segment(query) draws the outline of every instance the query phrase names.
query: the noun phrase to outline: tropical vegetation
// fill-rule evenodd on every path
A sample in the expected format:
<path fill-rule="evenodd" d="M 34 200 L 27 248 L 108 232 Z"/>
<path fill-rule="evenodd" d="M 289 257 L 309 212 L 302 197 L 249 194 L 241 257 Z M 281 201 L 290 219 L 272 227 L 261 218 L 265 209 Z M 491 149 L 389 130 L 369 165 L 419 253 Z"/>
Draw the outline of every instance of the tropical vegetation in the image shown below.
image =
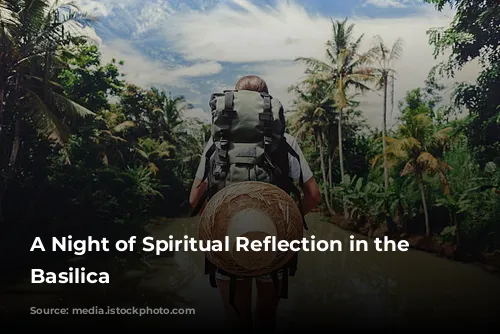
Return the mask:
<path fill-rule="evenodd" d="M 332 21 L 332 39 L 325 44 L 326 60 L 301 57 L 296 60 L 307 65 L 304 80 L 290 85 L 296 97 L 295 108 L 289 116 L 289 131 L 298 137 L 322 190 L 324 213 L 335 219 L 347 219 L 360 223 L 388 227 L 388 233 L 413 233 L 445 239 L 470 252 L 494 250 L 500 247 L 500 74 L 500 7 L 496 0 L 472 1 L 427 0 L 441 10 L 447 5 L 454 6 L 458 12 L 450 27 L 429 31 L 429 43 L 434 46 L 436 56 L 448 51 L 450 59 L 435 66 L 424 85 L 407 92 L 406 97 L 397 104 L 393 99 L 397 74 L 393 65 L 404 52 L 404 41 L 398 39 L 390 46 L 378 35 L 369 50 L 360 50 L 364 35 L 356 36 L 349 20 Z M 0 0 L 0 213 L 2 266 L 10 269 L 43 260 L 28 252 L 34 236 L 105 236 L 112 240 L 144 233 L 144 226 L 154 217 L 177 217 L 189 212 L 188 192 L 210 131 L 209 125 L 185 116 L 190 106 L 184 98 L 155 87 L 138 87 L 121 73 L 122 61 L 103 62 L 98 46 L 83 36 L 83 28 L 93 22 L 72 5 L 43 0 Z M 444 88 L 438 79 L 452 76 L 467 63 L 477 59 L 483 66 L 475 82 L 455 86 L 452 104 L 442 100 Z M 383 107 L 380 111 L 381 129 L 371 128 L 365 120 L 360 96 L 368 91 L 379 91 Z M 396 130 L 387 126 L 388 113 L 392 109 L 398 118 Z M 13 250 L 19 254 L 15 259 L 10 256 Z M 44 253 L 43 261 L 53 260 Z M 27 236 L 20 240 L 11 235 Z M 118 254 L 109 254 L 111 261 Z"/>

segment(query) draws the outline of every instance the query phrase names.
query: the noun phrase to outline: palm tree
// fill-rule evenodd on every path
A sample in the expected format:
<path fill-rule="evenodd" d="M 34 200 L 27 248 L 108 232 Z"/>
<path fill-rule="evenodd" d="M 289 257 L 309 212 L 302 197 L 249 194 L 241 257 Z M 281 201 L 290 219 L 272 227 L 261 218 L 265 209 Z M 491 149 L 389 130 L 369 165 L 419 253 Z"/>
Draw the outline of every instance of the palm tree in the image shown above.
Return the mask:
<path fill-rule="evenodd" d="M 14 120 L 16 133 L 14 142 L 19 142 L 18 133 L 23 122 L 30 122 L 43 134 L 61 144 L 66 142 L 69 134 L 68 127 L 63 121 L 74 115 L 87 116 L 93 113 L 65 97 L 57 83 L 52 80 L 53 69 L 60 64 L 61 46 L 70 42 L 73 36 L 78 34 L 78 29 L 84 26 L 89 21 L 73 4 L 41 0 L 26 0 L 22 1 L 3 0 L 0 9 L 0 18 L 11 17 L 9 26 L 2 20 L 2 26 L 0 39 L 3 43 L 0 55 L 2 62 L 0 85 L 1 98 L 4 102 L 0 113 L 3 120 Z M 11 162 L 15 162 L 18 148 L 15 144 L 11 156 Z M 6 110 L 10 115 L 3 114 Z"/>
<path fill-rule="evenodd" d="M 164 93 L 157 93 L 161 99 L 161 107 L 154 109 L 153 112 L 159 116 L 159 124 L 160 130 L 163 135 L 163 140 L 167 141 L 172 144 L 177 146 L 179 150 L 182 146 L 183 137 L 187 135 L 180 127 L 183 123 L 183 113 L 186 108 L 186 102 L 183 96 L 172 97 L 170 93 L 167 97 Z"/>
<path fill-rule="evenodd" d="M 446 172 L 450 170 L 450 166 L 439 156 L 443 154 L 444 148 L 450 140 L 449 134 L 453 128 L 436 129 L 430 117 L 424 114 L 418 114 L 400 126 L 398 138 L 385 138 L 388 144 L 386 154 L 391 161 L 388 163 L 394 163 L 397 161 L 401 161 L 405 163 L 404 167 L 401 172 L 401 176 L 412 176 L 416 178 L 420 191 L 425 219 L 426 233 L 427 237 L 431 234 L 428 210 L 426 200 L 425 192 L 424 175 L 429 174 L 437 174 L 440 178 L 445 194 L 450 194 L 450 188 L 446 176 Z M 376 163 L 379 157 L 373 162 Z"/>
<path fill-rule="evenodd" d="M 74 36 L 81 35 L 83 25 L 89 23 L 89 19 L 82 14 L 73 4 L 46 0 L 0 0 L 0 147 L 3 151 L 1 163 L 6 165 L 6 174 L 0 187 L 0 204 L 6 191 L 8 180 L 12 178 L 22 140 L 21 135 L 23 127 L 33 127 L 44 137 L 64 145 L 69 140 L 69 125 L 75 116 L 87 116 L 93 113 L 65 97 L 61 88 L 53 79 L 54 69 L 61 64 L 61 47 L 69 43 Z"/>
<path fill-rule="evenodd" d="M 403 41 L 400 37 L 396 40 L 390 49 L 386 46 L 383 40 L 380 36 L 375 36 L 375 44 L 371 51 L 373 57 L 377 65 L 373 68 L 374 72 L 378 74 L 377 88 L 384 90 L 383 95 L 384 104 L 383 107 L 383 131 L 382 135 L 383 141 L 384 163 L 383 162 L 384 174 L 384 183 L 386 193 L 389 187 L 389 180 L 386 151 L 387 147 L 387 143 L 385 139 L 387 135 L 387 111 L 388 89 L 389 83 L 391 86 L 391 113 L 394 107 L 394 93 L 395 71 L 393 68 L 393 62 L 400 58 L 403 50 L 402 46 Z"/>
<path fill-rule="evenodd" d="M 123 134 L 129 129 L 135 126 L 133 122 L 125 119 L 125 116 L 119 112 L 109 111 L 105 110 L 100 112 L 96 119 L 97 120 L 102 120 L 104 124 L 104 129 L 96 129 L 94 133 L 93 140 L 101 149 L 102 160 L 105 165 L 109 165 L 111 155 L 116 156 L 123 162 L 124 158 L 120 150 L 120 144 L 127 143 L 127 140 L 123 138 Z"/>
<path fill-rule="evenodd" d="M 137 146 L 136 151 L 139 155 L 142 161 L 144 162 L 154 175 L 157 175 L 160 170 L 161 164 L 163 162 L 167 159 L 171 157 L 176 147 L 165 141 L 157 140 L 150 138 L 140 138 Z"/>
<path fill-rule="evenodd" d="M 186 118 L 183 122 L 184 134 L 181 138 L 182 152 L 181 162 L 188 167 L 189 175 L 186 175 L 185 180 L 191 180 L 193 178 L 200 160 L 205 158 L 203 154 L 205 147 L 211 135 L 212 129 L 212 125 L 195 118 Z"/>
<path fill-rule="evenodd" d="M 347 25 L 347 18 L 343 21 L 332 21 L 333 35 L 332 39 L 327 42 L 327 62 L 313 58 L 300 57 L 295 61 L 303 62 L 313 70 L 309 75 L 317 80 L 325 81 L 329 83 L 329 93 L 335 102 L 338 113 L 338 136 L 339 158 L 341 177 L 342 182 L 345 174 L 344 167 L 343 144 L 342 124 L 343 114 L 350 103 L 349 94 L 350 89 L 363 92 L 370 89 L 365 84 L 371 81 L 375 78 L 370 69 L 364 66 L 369 62 L 369 54 L 359 54 L 359 48 L 364 35 L 354 39 L 353 32 L 354 24 Z"/>
<path fill-rule="evenodd" d="M 174 132 L 178 125 L 182 124 L 182 118 L 183 112 L 185 108 L 185 100 L 183 96 L 179 96 L 173 97 L 170 95 L 163 100 L 161 111 L 163 112 L 165 127 L 166 131 L 170 132 Z"/>
<path fill-rule="evenodd" d="M 383 161 L 384 183 L 385 197 L 388 201 L 389 181 L 389 171 L 386 150 L 387 152 L 387 144 L 386 140 L 387 134 L 387 114 L 388 88 L 390 84 L 391 90 L 391 115 L 394 108 L 395 78 L 395 71 L 393 68 L 393 63 L 398 59 L 399 59 L 403 51 L 403 41 L 400 37 L 395 41 L 390 49 L 385 44 L 383 40 L 380 36 L 376 36 L 374 46 L 370 51 L 372 59 L 376 64 L 374 67 L 374 73 L 378 74 L 378 81 L 376 87 L 378 89 L 383 89 L 383 120 L 382 139 Z M 392 218 L 387 213 L 386 218 L 389 234 L 392 234 L 394 228 Z M 388 209 L 388 203 L 386 203 L 386 209 Z"/>
<path fill-rule="evenodd" d="M 300 140 L 312 135 L 314 139 L 318 144 L 320 156 L 320 161 L 323 183 L 323 191 L 326 205 L 330 215 L 336 214 L 331 204 L 330 187 L 332 187 L 331 182 L 331 177 L 326 176 L 331 174 L 331 168 L 327 174 L 325 154 L 327 155 L 326 145 L 328 141 L 325 135 L 330 124 L 331 108 L 332 102 L 325 90 L 326 87 L 325 82 L 315 82 L 313 77 L 307 77 L 304 81 L 295 86 L 291 87 L 289 91 L 294 90 L 300 96 L 296 104 L 297 108 L 296 112 L 291 119 L 291 127 L 292 133 Z"/>

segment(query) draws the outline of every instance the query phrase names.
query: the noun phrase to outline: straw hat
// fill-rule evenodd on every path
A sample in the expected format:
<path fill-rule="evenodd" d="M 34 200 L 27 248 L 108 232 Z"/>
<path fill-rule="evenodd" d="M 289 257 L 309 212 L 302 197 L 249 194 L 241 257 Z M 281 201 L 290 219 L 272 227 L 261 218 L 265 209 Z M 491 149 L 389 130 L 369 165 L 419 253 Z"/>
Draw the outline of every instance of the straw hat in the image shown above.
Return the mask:
<path fill-rule="evenodd" d="M 224 243 L 227 235 L 231 243 L 229 251 L 211 252 L 206 253 L 207 259 L 215 265 L 228 273 L 244 277 L 258 276 L 268 274 L 286 264 L 294 254 L 294 251 L 282 252 L 273 252 L 269 244 L 270 251 L 236 251 L 235 246 L 236 237 L 247 237 L 249 241 L 258 240 L 262 241 L 268 236 L 275 236 L 277 243 L 282 240 L 291 241 L 301 239 L 303 235 L 303 225 L 302 216 L 297 205 L 291 197 L 281 189 L 271 184 L 253 181 L 230 184 L 218 192 L 217 192 L 207 204 L 201 216 L 199 228 L 199 239 L 205 243 L 210 240 L 220 240 Z"/>

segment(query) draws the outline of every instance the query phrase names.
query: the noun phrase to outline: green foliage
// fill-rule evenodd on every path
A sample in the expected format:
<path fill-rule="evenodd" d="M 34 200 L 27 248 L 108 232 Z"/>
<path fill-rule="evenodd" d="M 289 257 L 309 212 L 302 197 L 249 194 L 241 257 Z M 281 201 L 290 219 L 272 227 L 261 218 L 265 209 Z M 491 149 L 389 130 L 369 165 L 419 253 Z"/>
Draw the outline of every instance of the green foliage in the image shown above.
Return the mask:
<path fill-rule="evenodd" d="M 136 233 L 139 235 L 143 234 L 142 225 L 150 217 L 155 197 L 161 196 L 159 183 L 151 175 L 151 171 L 143 167 L 121 169 L 106 166 L 91 169 L 81 165 L 75 165 L 54 167 L 52 173 L 49 177 L 49 192 L 58 199 L 58 204 L 64 209 L 56 211 L 60 218 L 60 224 L 64 223 L 63 229 L 67 230 L 71 226 L 68 232 L 75 234 L 105 235 L 113 239 L 132 235 Z"/>
<path fill-rule="evenodd" d="M 471 60 L 479 57 L 484 60 L 488 59 L 492 63 L 499 59 L 500 51 L 498 48 L 500 37 L 500 7 L 497 0 L 426 0 L 426 2 L 434 4 L 440 12 L 447 4 L 458 11 L 457 12 L 450 26 L 445 29 L 434 29 L 430 31 L 430 44 L 435 46 L 435 50 L 436 56 L 451 48 L 452 54 L 450 60 L 453 66 L 462 66 Z"/>
<path fill-rule="evenodd" d="M 471 116 L 467 129 L 469 133 L 469 141 L 471 149 L 474 150 L 483 166 L 490 161 L 495 161 L 498 165 L 500 162 L 500 131 L 497 130 L 500 128 L 500 96 L 496 92 L 500 91 L 500 66 L 498 61 L 482 72 L 474 85 L 466 84 L 459 84 L 455 92 L 456 103 L 465 106 L 469 111 Z"/>
<path fill-rule="evenodd" d="M 79 103 L 96 112 L 101 110 L 105 110 L 110 108 L 108 97 L 118 95 L 123 88 L 124 83 L 121 79 L 122 75 L 117 67 L 123 63 L 121 61 L 118 65 L 114 58 L 111 63 L 102 65 L 101 60 L 101 55 L 96 45 L 88 45 L 84 40 L 76 39 L 75 44 L 69 52 L 65 54 L 65 66 L 58 75 L 59 82 L 64 88 L 64 93 L 75 102 Z"/>
<path fill-rule="evenodd" d="M 362 216 L 367 216 L 369 220 L 374 223 L 378 223 L 382 221 L 385 215 L 385 195 L 383 187 L 379 184 L 372 182 L 364 182 L 363 178 L 356 176 L 352 176 L 346 175 L 343 182 L 338 186 L 334 188 L 334 194 L 336 199 L 342 199 L 346 209 L 349 213 L 350 218 L 358 221 Z M 342 205 L 341 201 L 337 203 L 338 207 Z"/>
<path fill-rule="evenodd" d="M 58 7 L 49 7 L 49 1 L 3 1 L 0 10 L 0 60 L 0 222 L 3 226 L 2 237 L 21 231 L 38 234 L 86 236 L 90 234 L 115 239 L 142 234 L 149 218 L 157 216 L 177 216 L 186 213 L 188 193 L 210 131 L 209 124 L 185 118 L 184 112 L 191 107 L 182 96 L 175 96 L 154 87 L 146 89 L 125 81 L 120 69 L 122 62 L 114 60 L 104 65 L 98 47 L 85 41 L 77 33 L 78 23 L 87 20 L 71 5 L 64 16 Z M 385 189 L 381 159 L 383 152 L 381 131 L 370 129 L 364 121 L 362 106 L 348 88 L 378 90 L 384 82 L 383 74 L 393 77 L 388 53 L 380 38 L 378 52 L 362 54 L 358 50 L 362 37 L 352 38 L 353 26 L 344 21 L 332 22 L 333 38 L 327 44 L 327 61 L 300 57 L 308 66 L 304 80 L 292 88 L 298 96 L 294 115 L 288 118 L 289 131 L 297 136 L 307 160 L 323 191 L 323 203 L 329 211 L 342 210 L 353 220 L 378 225 L 394 221 L 399 231 L 422 233 L 425 219 L 433 232 L 470 250 L 498 249 L 500 245 L 500 98 L 499 4 L 497 0 L 461 1 L 427 0 L 441 10 L 449 3 L 458 11 L 450 27 L 428 32 L 436 55 L 451 50 L 450 59 L 432 70 L 424 87 L 410 90 L 400 104 L 398 130 L 388 134 L 389 189 Z M 441 106 L 443 86 L 438 81 L 438 75 L 452 75 L 472 59 L 478 59 L 484 67 L 474 84 L 460 84 L 455 87 L 455 105 Z M 369 59 L 386 63 L 380 68 L 371 68 Z M 468 116 L 453 119 L 459 109 L 466 109 Z M 400 53 L 400 45 L 396 42 L 393 54 Z"/>
<path fill-rule="evenodd" d="M 0 133 L 0 222 L 3 226 L 2 237 L 25 230 L 40 236 L 72 235 L 76 238 L 91 235 L 95 237 L 105 236 L 112 240 L 127 238 L 133 235 L 141 236 L 149 219 L 156 216 L 177 216 L 186 212 L 185 204 L 189 188 L 204 147 L 209 129 L 206 124 L 185 119 L 184 111 L 189 108 L 182 97 L 173 97 L 164 91 L 155 88 L 143 89 L 126 82 L 120 72 L 121 62 L 114 60 L 104 65 L 97 46 L 65 30 L 68 25 L 80 20 L 79 12 L 71 6 L 72 14 L 58 16 L 62 21 L 51 21 L 60 9 L 56 6 L 49 12 L 48 2 L 36 1 L 37 6 L 28 7 L 28 1 L 17 1 L 0 8 L 2 22 L 0 59 L 8 61 L 0 65 Z M 12 20 L 5 21 L 9 9 Z"/>
<path fill-rule="evenodd" d="M 469 139 L 470 148 L 476 153 L 481 165 L 494 160 L 498 165 L 500 153 L 500 133 L 498 129 L 500 125 L 499 113 L 500 109 L 500 95 L 494 92 L 500 91 L 500 6 L 497 0 L 426 0 L 434 4 L 438 10 L 442 10 L 447 3 L 457 10 L 456 14 L 450 26 L 444 29 L 433 29 L 429 31 L 430 39 L 430 44 L 434 46 L 436 57 L 446 51 L 451 51 L 449 59 L 436 67 L 436 72 L 442 75 L 454 76 L 455 72 L 471 61 L 478 60 L 482 66 L 482 71 L 474 84 L 462 83 L 455 88 L 455 104 L 466 108 L 472 116 L 468 125 Z"/>

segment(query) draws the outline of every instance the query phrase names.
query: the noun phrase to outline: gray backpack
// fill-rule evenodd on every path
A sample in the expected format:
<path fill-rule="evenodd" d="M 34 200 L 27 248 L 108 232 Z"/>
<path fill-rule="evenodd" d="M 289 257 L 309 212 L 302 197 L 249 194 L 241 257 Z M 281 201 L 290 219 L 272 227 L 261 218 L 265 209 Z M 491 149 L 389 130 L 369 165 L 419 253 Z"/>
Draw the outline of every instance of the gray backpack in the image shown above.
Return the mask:
<path fill-rule="evenodd" d="M 299 156 L 287 142 L 285 136 L 285 120 L 283 107 L 279 100 L 266 93 L 242 90 L 230 90 L 212 94 L 209 105 L 212 113 L 212 137 L 213 143 L 205 155 L 206 160 L 203 181 L 208 180 L 207 190 L 193 210 L 192 216 L 197 215 L 205 202 L 226 186 L 233 183 L 248 181 L 257 181 L 270 183 L 279 187 L 292 196 L 300 203 L 300 192 L 289 175 L 289 154 L 300 162 Z M 220 270 L 207 260 L 205 272 L 210 275 L 211 286 L 216 287 L 215 274 L 217 270 L 226 276 L 231 277 L 231 302 L 234 303 L 234 286 L 238 277 Z M 287 298 L 287 276 L 296 274 L 297 254 L 283 269 L 283 287 L 281 297 Z M 269 273 L 277 285 L 277 272 Z M 303 180 L 301 172 L 300 177 L 300 184 Z M 307 225 L 303 219 L 305 230 Z"/>

